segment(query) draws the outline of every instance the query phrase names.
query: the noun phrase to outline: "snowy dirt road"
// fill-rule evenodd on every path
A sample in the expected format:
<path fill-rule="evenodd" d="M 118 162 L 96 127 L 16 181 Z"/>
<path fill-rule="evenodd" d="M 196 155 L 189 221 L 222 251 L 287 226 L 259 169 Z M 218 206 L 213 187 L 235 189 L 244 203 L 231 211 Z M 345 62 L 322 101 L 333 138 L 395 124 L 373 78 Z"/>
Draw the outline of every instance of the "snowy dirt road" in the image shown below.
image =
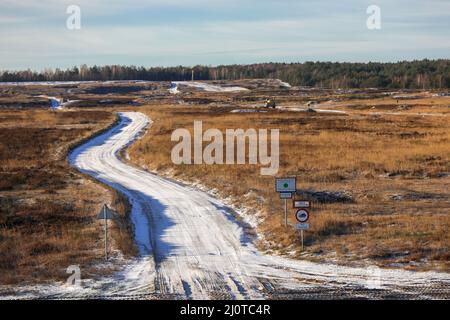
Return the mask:
<path fill-rule="evenodd" d="M 136 112 L 119 113 L 120 123 L 110 130 L 74 150 L 69 157 L 71 164 L 83 172 L 123 192 L 132 202 L 132 218 L 135 228 L 136 241 L 140 249 L 140 257 L 127 265 L 125 269 L 108 278 L 94 281 L 85 281 L 82 288 L 76 289 L 59 286 L 36 290 L 54 298 L 99 296 L 110 297 L 159 297 L 189 299 L 217 299 L 318 298 L 380 298 L 387 297 L 430 298 L 443 293 L 449 298 L 450 275 L 445 273 L 429 272 L 414 272 L 373 268 L 356 268 L 294 260 L 261 254 L 254 246 L 228 208 L 218 200 L 201 191 L 158 176 L 124 163 L 118 154 L 144 131 L 150 121 L 144 114 Z"/>
<path fill-rule="evenodd" d="M 149 124 L 149 119 L 142 113 L 120 113 L 121 123 L 111 130 L 77 149 L 70 156 L 71 163 L 80 170 L 124 192 L 130 199 L 133 206 L 132 216 L 136 231 L 136 238 L 143 260 L 130 268 L 144 277 L 134 279 L 136 288 L 128 287 L 127 291 L 140 293 L 144 290 L 151 290 L 161 293 L 182 295 L 187 298 L 214 298 L 220 296 L 239 299 L 254 298 L 263 298 L 272 292 L 299 291 L 310 288 L 383 288 L 396 291 L 406 287 L 449 283 L 450 279 L 449 274 L 433 273 L 417 273 L 398 270 L 385 270 L 370 268 L 350 268 L 284 259 L 260 254 L 244 233 L 243 229 L 235 220 L 229 209 L 216 199 L 203 192 L 157 176 L 126 164 L 119 159 L 118 153 L 138 136 Z"/>

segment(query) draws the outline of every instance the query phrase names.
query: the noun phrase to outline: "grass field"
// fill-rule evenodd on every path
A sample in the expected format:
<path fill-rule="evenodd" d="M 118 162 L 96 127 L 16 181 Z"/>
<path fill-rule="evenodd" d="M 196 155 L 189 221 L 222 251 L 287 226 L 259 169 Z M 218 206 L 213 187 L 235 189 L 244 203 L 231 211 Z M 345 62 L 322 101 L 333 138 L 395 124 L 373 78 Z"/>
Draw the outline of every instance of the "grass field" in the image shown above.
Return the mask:
<path fill-rule="evenodd" d="M 57 280 L 64 281 L 67 277 L 66 268 L 71 265 L 80 265 L 83 278 L 98 273 L 94 265 L 102 260 L 102 228 L 97 219 L 97 215 L 103 203 L 108 203 L 121 213 L 122 219 L 127 224 L 127 201 L 114 191 L 84 177 L 69 167 L 66 157 L 70 147 L 113 123 L 116 117 L 110 112 L 93 110 L 79 111 L 50 112 L 46 110 L 19 110 L 0 111 L 0 278 L 0 284 L 26 283 L 47 280 Z M 126 254 L 135 254 L 131 230 L 121 231 L 115 227 L 113 249 L 119 249 Z"/>
<path fill-rule="evenodd" d="M 317 89 L 281 89 L 273 84 L 254 80 L 236 82 L 252 90 L 235 93 L 215 93 L 186 88 L 178 95 L 168 94 L 169 83 L 117 84 L 91 84 L 0 88 L 0 285 L 67 279 L 66 268 L 71 265 L 81 265 L 82 278 L 99 275 L 103 257 L 102 228 L 96 217 L 103 203 L 108 203 L 120 213 L 126 229 L 121 231 L 114 225 L 112 248 L 115 255 L 134 256 L 136 252 L 128 216 L 127 201 L 114 191 L 72 170 L 65 158 L 70 147 L 114 123 L 116 111 L 138 111 L 146 113 L 154 121 L 147 133 L 133 144 L 129 151 L 131 162 L 162 175 L 197 184 L 225 199 L 258 226 L 245 230 L 260 235 L 258 245 L 263 251 L 304 259 L 354 265 L 374 264 L 420 270 L 450 270 L 449 234 L 450 220 L 450 97 L 433 97 L 429 92 L 407 92 L 415 99 L 400 99 L 385 90 L 361 90 L 345 92 Z M 278 176 L 297 176 L 298 198 L 312 200 L 311 230 L 305 233 L 305 251 L 301 253 L 299 235 L 290 228 L 283 228 L 283 204 L 274 190 L 274 177 L 260 175 L 260 165 L 174 165 L 170 158 L 172 147 L 171 134 L 177 127 L 192 130 L 194 120 L 203 120 L 203 129 L 280 129 L 280 168 Z M 48 103 L 40 94 L 80 101 L 77 106 L 59 112 L 49 112 Z M 276 110 L 259 110 L 267 97 L 275 98 L 281 108 Z M 290 221 L 294 223 L 294 210 L 289 208 Z M 331 110 L 323 113 L 307 109 L 312 105 L 313 109 Z"/>

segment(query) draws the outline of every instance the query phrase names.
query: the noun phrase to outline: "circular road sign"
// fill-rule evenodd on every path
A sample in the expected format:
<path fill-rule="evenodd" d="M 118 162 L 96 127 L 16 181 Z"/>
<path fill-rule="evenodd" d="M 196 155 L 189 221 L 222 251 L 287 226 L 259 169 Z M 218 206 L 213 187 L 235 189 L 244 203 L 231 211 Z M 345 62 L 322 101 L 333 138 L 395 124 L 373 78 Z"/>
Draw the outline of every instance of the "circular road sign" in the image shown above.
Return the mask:
<path fill-rule="evenodd" d="M 304 223 L 308 221 L 309 219 L 309 213 L 308 211 L 304 209 L 301 209 L 296 212 L 296 218 L 300 223 Z"/>

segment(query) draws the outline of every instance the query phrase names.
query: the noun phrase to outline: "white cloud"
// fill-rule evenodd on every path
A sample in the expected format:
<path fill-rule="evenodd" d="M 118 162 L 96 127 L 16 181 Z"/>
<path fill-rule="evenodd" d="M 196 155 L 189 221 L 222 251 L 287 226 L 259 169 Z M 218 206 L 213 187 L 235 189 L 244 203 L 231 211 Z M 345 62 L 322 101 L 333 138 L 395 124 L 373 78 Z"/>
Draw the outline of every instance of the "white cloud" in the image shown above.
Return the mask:
<path fill-rule="evenodd" d="M 21 1 L 2 0 L 0 6 L 8 10 L 0 10 L 0 68 L 11 68 L 76 65 L 84 62 L 101 64 L 110 63 L 143 64 L 162 64 L 233 63 L 276 60 L 343 60 L 360 60 L 388 58 L 391 53 L 392 59 L 427 56 L 441 54 L 443 58 L 450 57 L 450 41 L 448 34 L 423 20 L 415 22 L 413 10 L 403 7 L 398 8 L 387 2 L 381 1 L 383 19 L 382 30 L 375 32 L 368 31 L 365 25 L 366 16 L 365 8 L 353 7 L 337 9 L 334 1 L 332 9 L 325 5 L 325 0 L 317 1 L 315 9 L 324 8 L 320 14 L 286 18 L 275 13 L 267 12 L 268 18 L 246 19 L 246 12 L 242 12 L 233 19 L 227 18 L 215 19 L 213 13 L 218 14 L 220 6 L 239 6 L 239 1 L 178 0 L 165 2 L 156 0 L 110 1 L 91 0 L 65 1 L 48 0 L 36 1 L 27 0 Z M 82 29 L 73 31 L 65 29 L 65 7 L 61 12 L 61 5 L 73 3 L 100 9 L 96 14 L 113 14 L 136 6 L 136 10 L 151 5 L 188 7 L 193 6 L 208 6 L 216 8 L 209 19 L 192 19 L 185 21 L 161 21 L 154 23 L 129 24 L 124 20 L 108 20 L 100 24 L 82 22 Z M 246 4 L 257 3 L 268 8 L 280 8 L 274 0 L 250 0 Z M 299 2 L 290 0 L 282 2 L 286 6 L 292 5 L 292 11 L 298 10 Z M 14 14 L 13 8 L 27 10 L 29 14 Z M 56 12 L 60 23 L 45 23 L 46 19 L 54 20 Z M 437 7 L 441 9 L 447 5 L 440 1 L 430 0 L 438 3 Z M 427 15 L 433 16 L 433 9 L 428 9 Z M 33 9 L 44 13 L 32 15 Z"/>

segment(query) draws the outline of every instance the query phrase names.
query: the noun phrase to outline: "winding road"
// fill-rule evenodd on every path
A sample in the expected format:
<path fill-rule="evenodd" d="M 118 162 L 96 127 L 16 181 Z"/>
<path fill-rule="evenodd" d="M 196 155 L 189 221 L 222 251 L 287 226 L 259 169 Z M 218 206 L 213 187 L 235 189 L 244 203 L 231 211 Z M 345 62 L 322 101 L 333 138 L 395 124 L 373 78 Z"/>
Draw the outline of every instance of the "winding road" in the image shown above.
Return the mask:
<path fill-rule="evenodd" d="M 306 292 L 322 297 L 328 293 L 332 295 L 343 290 L 351 297 L 374 297 L 374 293 L 391 296 L 409 294 L 415 297 L 427 297 L 433 294 L 423 288 L 449 288 L 450 274 L 433 272 L 413 272 L 402 270 L 380 269 L 372 267 L 356 268 L 294 260 L 261 254 L 246 236 L 242 228 L 226 206 L 206 193 L 145 171 L 125 163 L 120 158 L 119 153 L 143 133 L 151 122 L 144 114 L 136 112 L 119 113 L 120 123 L 112 129 L 74 150 L 69 157 L 71 164 L 83 172 L 123 192 L 132 202 L 132 217 L 135 228 L 135 237 L 140 250 L 140 258 L 133 262 L 118 276 L 122 281 L 105 282 L 97 289 L 114 294 L 150 294 L 173 295 L 183 298 L 204 299 L 220 298 L 243 299 L 261 299 L 278 295 L 299 296 Z"/>
<path fill-rule="evenodd" d="M 450 275 L 446 273 L 430 272 L 414 272 L 397 269 L 361 268 L 340 266 L 333 264 L 322 264 L 261 254 L 246 236 L 243 229 L 229 209 L 221 202 L 206 193 L 145 171 L 123 162 L 119 153 L 141 135 L 150 124 L 150 118 L 139 112 L 119 113 L 120 121 L 114 127 L 75 149 L 69 155 L 69 162 L 79 170 L 120 191 L 127 196 L 133 206 L 131 216 L 140 253 L 138 258 L 128 261 L 121 271 L 100 279 L 83 279 L 81 287 L 56 284 L 18 287 L 0 289 L 0 297 L 15 299 L 91 299 L 270 299 L 315 298 L 328 299 L 351 298 L 405 298 L 409 299 L 450 298 Z"/>

